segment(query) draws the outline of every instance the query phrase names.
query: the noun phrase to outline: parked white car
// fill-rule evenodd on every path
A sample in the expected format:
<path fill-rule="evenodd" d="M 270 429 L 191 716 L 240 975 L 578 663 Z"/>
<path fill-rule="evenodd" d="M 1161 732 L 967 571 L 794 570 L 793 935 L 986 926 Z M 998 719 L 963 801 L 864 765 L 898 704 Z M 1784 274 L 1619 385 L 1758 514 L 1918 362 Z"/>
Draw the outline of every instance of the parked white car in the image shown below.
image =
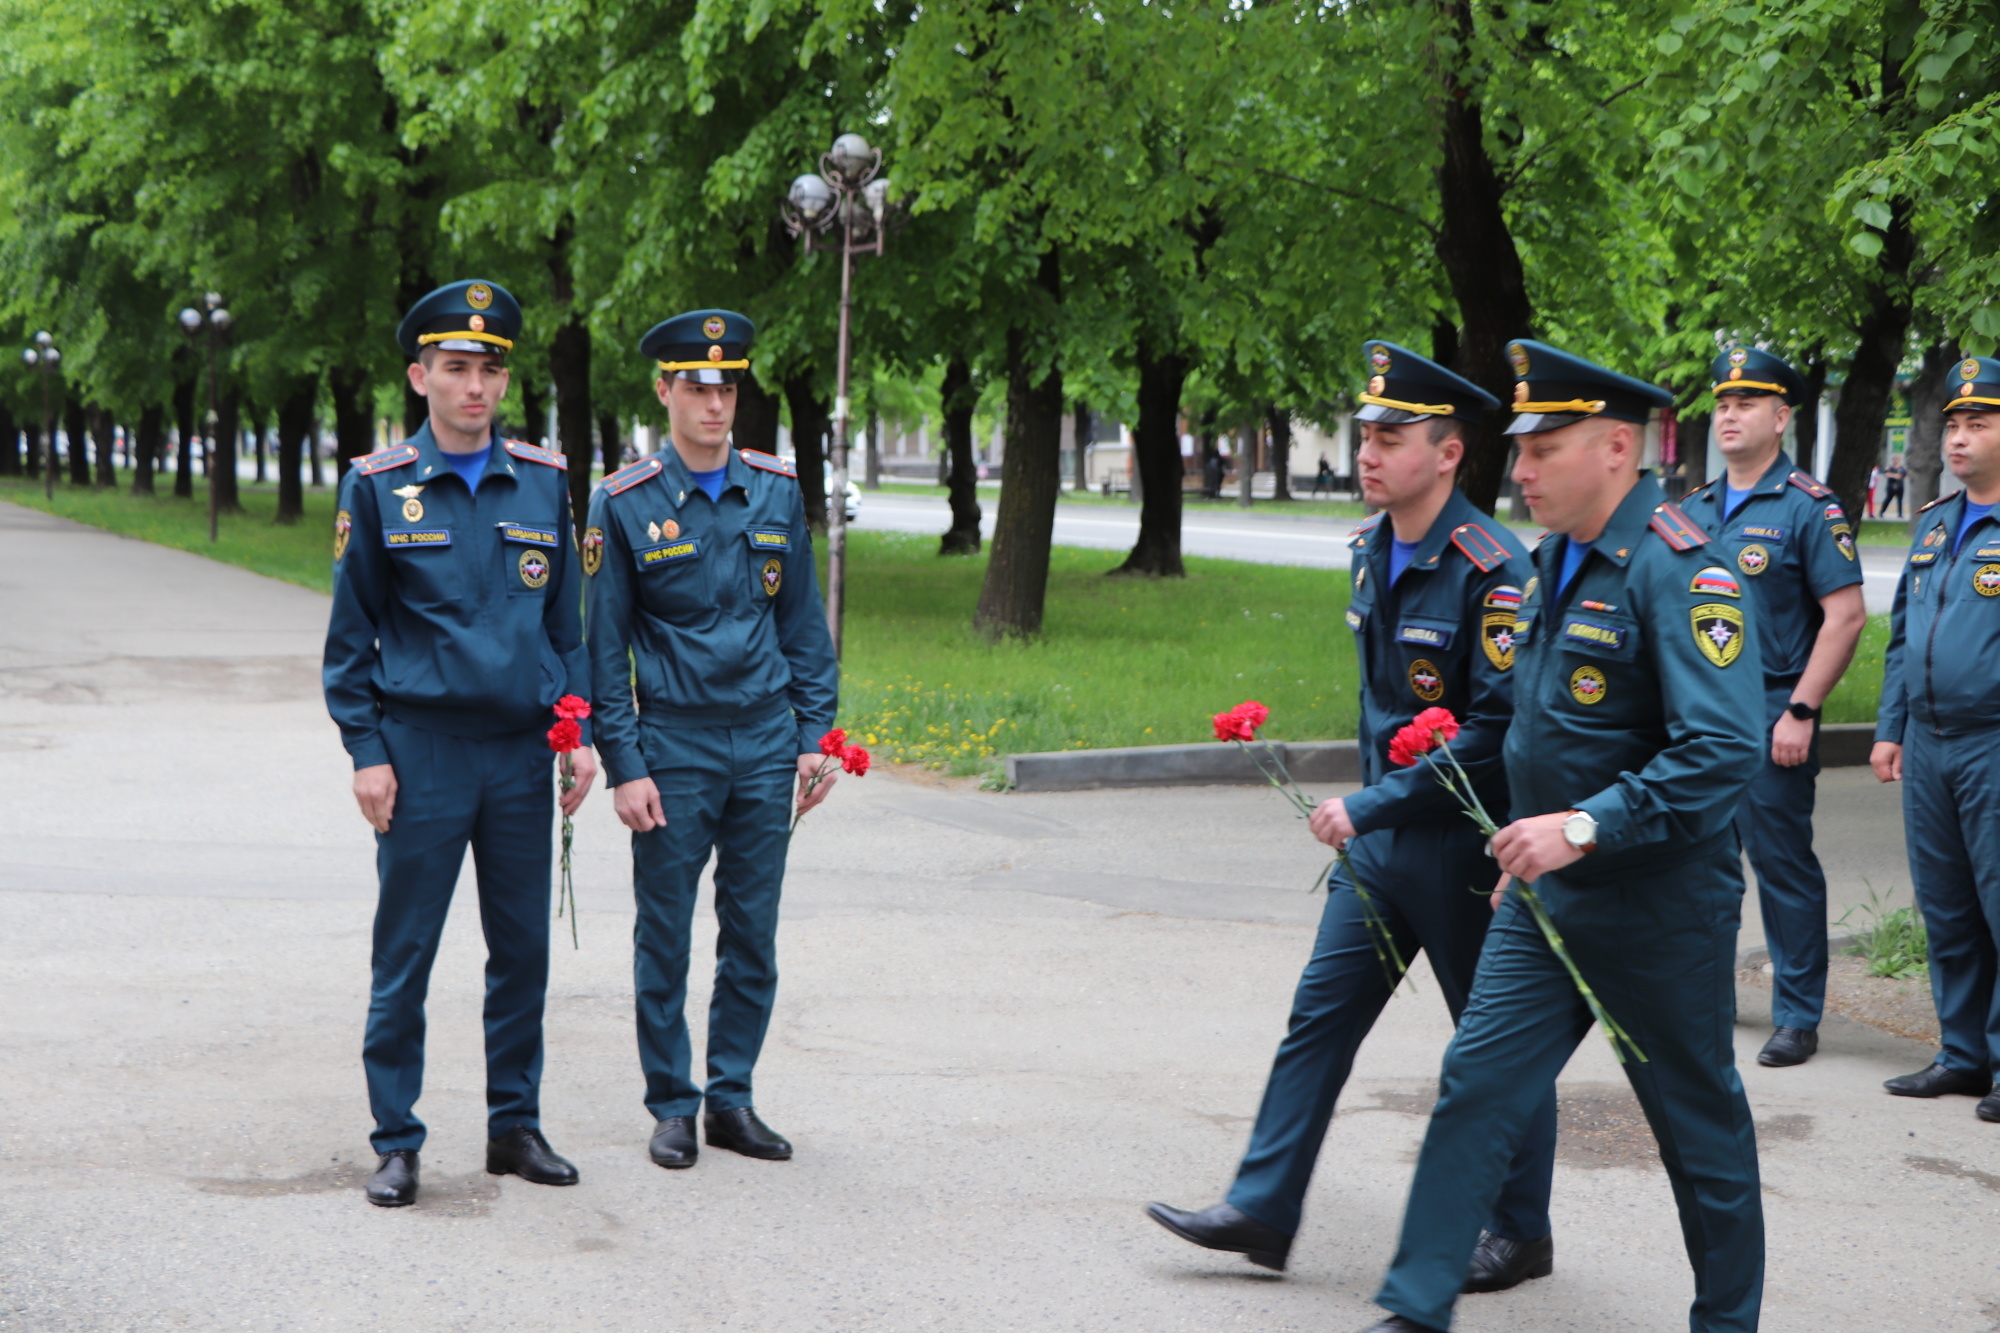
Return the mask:
<path fill-rule="evenodd" d="M 847 522 L 853 522 L 857 516 L 862 502 L 861 491 L 851 476 L 846 485 L 846 502 L 844 508 L 844 517 Z M 830 463 L 823 463 L 823 492 L 830 505 L 833 485 L 833 473 Z"/>

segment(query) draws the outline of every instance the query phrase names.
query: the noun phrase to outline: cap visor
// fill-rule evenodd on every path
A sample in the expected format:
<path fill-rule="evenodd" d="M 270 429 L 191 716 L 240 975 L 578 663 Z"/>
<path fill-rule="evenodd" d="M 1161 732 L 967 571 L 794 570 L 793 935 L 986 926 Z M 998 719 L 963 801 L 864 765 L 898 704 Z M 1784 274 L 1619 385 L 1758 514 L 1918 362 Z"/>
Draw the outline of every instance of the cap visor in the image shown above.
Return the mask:
<path fill-rule="evenodd" d="M 1514 416 L 1502 433 L 1506 435 L 1521 435 L 1553 431 L 1583 421 L 1593 419 L 1593 414 L 1583 413 L 1519 413 Z"/>
<path fill-rule="evenodd" d="M 709 385 L 733 384 L 739 382 L 742 372 L 731 369 L 726 370 L 704 367 L 696 369 L 684 370 L 672 372 L 676 377 L 694 383 Z"/>
<path fill-rule="evenodd" d="M 1432 419 L 1426 414 L 1415 413 L 1383 406 L 1379 404 L 1364 404 L 1354 415 L 1354 420 L 1382 424 L 1404 424 Z"/>
<path fill-rule="evenodd" d="M 505 356 L 507 350 L 494 344 L 467 339 L 449 339 L 426 345 L 439 350 L 480 353 L 500 358 Z"/>

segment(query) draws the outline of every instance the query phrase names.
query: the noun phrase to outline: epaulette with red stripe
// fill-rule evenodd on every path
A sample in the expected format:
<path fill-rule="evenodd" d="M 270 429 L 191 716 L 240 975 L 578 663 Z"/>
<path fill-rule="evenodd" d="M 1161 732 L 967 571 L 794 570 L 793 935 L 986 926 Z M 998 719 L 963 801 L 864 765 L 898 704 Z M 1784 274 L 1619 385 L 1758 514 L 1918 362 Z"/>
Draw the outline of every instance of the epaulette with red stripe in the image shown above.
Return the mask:
<path fill-rule="evenodd" d="M 663 465 L 658 457 L 649 457 L 624 467 L 605 478 L 602 485 L 607 494 L 616 495 L 658 474 L 662 469 Z"/>
<path fill-rule="evenodd" d="M 1794 470 L 1789 476 L 1790 483 L 1815 499 L 1824 499 L 1834 495 L 1831 490 L 1811 476 L 1801 471 Z"/>
<path fill-rule="evenodd" d="M 796 467 L 792 462 L 771 454 L 743 448 L 739 453 L 745 463 L 749 466 L 788 477 L 796 478 Z"/>
<path fill-rule="evenodd" d="M 1655 510 L 1649 526 L 1664 539 L 1671 548 L 1677 551 L 1686 551 L 1707 543 L 1710 539 L 1673 503 L 1664 503 Z"/>
<path fill-rule="evenodd" d="M 522 440 L 506 440 L 505 444 L 507 451 L 513 456 L 554 468 L 566 471 L 569 465 L 565 455 Z"/>
<path fill-rule="evenodd" d="M 419 458 L 419 450 L 413 445 L 404 444 L 356 458 L 351 466 L 363 475 L 370 475 L 407 464 Z"/>
<path fill-rule="evenodd" d="M 1476 523 L 1467 523 L 1455 529 L 1451 535 L 1451 542 L 1484 574 L 1506 563 L 1509 554 L 1492 536 Z"/>
<path fill-rule="evenodd" d="M 1952 495 L 1941 495 L 1921 507 L 1918 512 L 1923 513 L 1944 503 L 1952 497 Z M 1951 494 L 1955 495 L 1956 491 Z"/>
<path fill-rule="evenodd" d="M 1384 514 L 1379 512 L 1364 521 L 1351 535 L 1349 544 L 1352 549 L 1359 549 L 1365 546 L 1370 536 L 1380 525 Z"/>

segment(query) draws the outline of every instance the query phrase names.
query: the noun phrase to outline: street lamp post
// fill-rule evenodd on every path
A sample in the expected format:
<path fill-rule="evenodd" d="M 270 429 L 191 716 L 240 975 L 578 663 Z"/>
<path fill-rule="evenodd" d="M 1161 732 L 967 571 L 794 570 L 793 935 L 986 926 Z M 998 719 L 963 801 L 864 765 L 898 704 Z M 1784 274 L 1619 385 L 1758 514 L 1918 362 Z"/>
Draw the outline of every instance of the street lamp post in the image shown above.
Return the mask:
<path fill-rule="evenodd" d="M 222 463 L 216 452 L 216 433 L 219 426 L 217 387 L 217 357 L 222 340 L 232 322 L 232 315 L 223 307 L 221 294 L 209 291 L 204 298 L 206 314 L 191 307 L 182 309 L 176 319 L 190 341 L 206 341 L 209 395 L 203 458 L 208 481 L 208 537 L 212 544 L 218 539 L 219 498 L 217 469 Z M 225 464 L 233 469 L 236 461 L 232 455 Z"/>
<path fill-rule="evenodd" d="M 44 461 L 45 499 L 52 502 L 56 464 L 55 425 L 49 379 L 61 362 L 61 351 L 54 346 L 53 336 L 48 331 L 38 331 L 34 336 L 34 345 L 23 351 L 23 363 L 40 371 L 44 424 Z"/>
<path fill-rule="evenodd" d="M 859 134 L 841 134 L 820 161 L 820 171 L 797 176 L 780 210 L 787 228 L 811 254 L 814 236 L 840 228 L 841 279 L 837 348 L 837 386 L 833 422 L 830 493 L 828 499 L 828 575 L 825 604 L 836 656 L 842 651 L 846 541 L 845 494 L 848 479 L 849 395 L 852 261 L 857 254 L 883 254 L 889 178 L 879 175 L 882 155 Z"/>

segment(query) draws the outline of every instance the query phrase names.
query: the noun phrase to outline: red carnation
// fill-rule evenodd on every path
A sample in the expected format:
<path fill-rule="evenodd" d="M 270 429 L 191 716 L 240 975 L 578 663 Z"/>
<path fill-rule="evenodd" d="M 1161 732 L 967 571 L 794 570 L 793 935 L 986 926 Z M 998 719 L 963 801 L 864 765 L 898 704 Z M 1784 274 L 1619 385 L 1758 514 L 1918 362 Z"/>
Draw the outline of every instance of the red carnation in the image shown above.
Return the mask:
<path fill-rule="evenodd" d="M 844 771 L 857 777 L 865 775 L 871 765 L 871 757 L 865 747 L 853 746 L 846 749 L 842 755 L 842 766 Z"/>
<path fill-rule="evenodd" d="M 819 742 L 819 750 L 824 755 L 838 757 L 846 750 L 847 734 L 844 729 L 836 728 L 826 733 Z"/>
<path fill-rule="evenodd" d="M 551 750 L 563 754 L 577 750 L 581 745 L 581 729 L 578 721 L 572 718 L 563 718 L 555 723 L 548 732 L 548 745 Z"/>
<path fill-rule="evenodd" d="M 1436 747 L 1440 738 L 1447 743 L 1459 733 L 1460 725 L 1448 709 L 1433 707 L 1422 711 L 1408 724 L 1397 731 L 1390 743 L 1389 756 L 1392 763 L 1401 766 L 1413 766 L 1422 755 Z"/>
<path fill-rule="evenodd" d="M 1269 708 L 1254 700 L 1246 700 L 1231 711 L 1245 719 L 1252 733 L 1261 727 L 1271 714 Z"/>
<path fill-rule="evenodd" d="M 572 694 L 564 694 L 554 706 L 554 712 L 559 719 L 580 721 L 591 717 L 591 706 L 587 700 Z"/>
<path fill-rule="evenodd" d="M 1256 732 L 1269 717 L 1269 708 L 1255 701 L 1245 701 L 1225 713 L 1213 715 L 1212 720 L 1215 738 L 1220 741 L 1251 741 L 1257 739 Z"/>

